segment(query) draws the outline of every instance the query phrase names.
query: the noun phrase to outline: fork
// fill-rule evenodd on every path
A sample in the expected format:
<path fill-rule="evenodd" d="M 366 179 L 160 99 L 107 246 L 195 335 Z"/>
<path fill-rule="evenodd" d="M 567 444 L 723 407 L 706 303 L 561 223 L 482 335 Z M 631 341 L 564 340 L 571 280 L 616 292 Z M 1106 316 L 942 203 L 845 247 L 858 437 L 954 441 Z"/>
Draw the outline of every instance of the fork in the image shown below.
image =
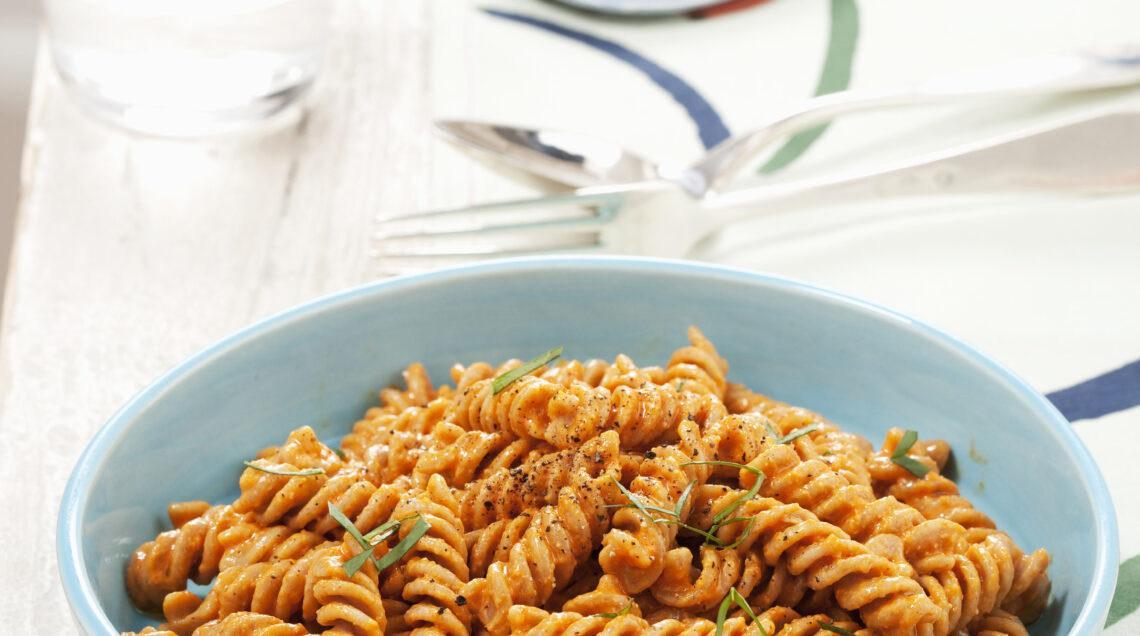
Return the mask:
<path fill-rule="evenodd" d="M 1033 192 L 1088 194 L 1126 190 L 1140 185 L 1140 115 L 1139 111 L 1099 114 L 1053 124 L 957 148 L 886 167 L 828 177 L 770 184 L 695 200 L 675 182 L 663 181 L 580 189 L 568 195 L 481 204 L 463 208 L 414 213 L 379 219 L 378 254 L 386 271 L 397 272 L 440 261 L 564 251 L 597 252 L 684 258 L 708 236 L 739 221 L 817 207 L 902 197 Z"/>

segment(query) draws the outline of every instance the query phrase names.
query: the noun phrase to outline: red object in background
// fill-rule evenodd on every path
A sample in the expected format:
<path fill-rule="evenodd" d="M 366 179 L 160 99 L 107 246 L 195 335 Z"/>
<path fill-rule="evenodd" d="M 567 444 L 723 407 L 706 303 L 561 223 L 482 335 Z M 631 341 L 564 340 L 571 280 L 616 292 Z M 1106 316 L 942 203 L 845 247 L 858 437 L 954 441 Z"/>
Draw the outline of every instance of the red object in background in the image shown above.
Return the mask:
<path fill-rule="evenodd" d="M 710 18 L 741 10 L 767 2 L 768 0 L 729 0 L 729 1 L 705 8 L 692 11 L 688 15 L 693 18 Z"/>

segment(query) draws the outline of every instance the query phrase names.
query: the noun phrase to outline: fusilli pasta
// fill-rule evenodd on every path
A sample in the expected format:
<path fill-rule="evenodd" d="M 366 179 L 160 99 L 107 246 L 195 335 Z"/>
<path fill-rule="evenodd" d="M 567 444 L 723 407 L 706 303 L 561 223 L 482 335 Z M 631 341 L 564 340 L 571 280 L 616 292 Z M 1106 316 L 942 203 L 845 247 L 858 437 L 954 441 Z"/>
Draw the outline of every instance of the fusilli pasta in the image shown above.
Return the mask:
<path fill-rule="evenodd" d="M 423 366 L 413 363 L 404 373 L 405 388 L 388 387 L 334 450 L 304 426 L 248 461 L 238 481 L 240 495 L 230 503 L 184 502 L 168 506 L 171 528 L 139 547 L 127 566 L 127 589 L 136 607 L 165 617 L 162 625 L 139 632 L 158 636 L 451 634 L 706 635 L 801 635 L 836 633 L 932 636 L 1022 634 L 1049 602 L 1048 552 L 1024 552 L 942 474 L 950 448 L 938 440 L 915 441 L 914 433 L 890 429 L 880 450 L 809 410 L 779 402 L 729 380 L 727 363 L 700 330 L 690 328 L 688 345 L 678 348 L 662 367 L 637 365 L 628 355 L 602 360 L 456 365 L 449 371 L 453 386 L 434 386 Z M 190 582 L 210 586 L 207 593 L 186 590 Z"/>

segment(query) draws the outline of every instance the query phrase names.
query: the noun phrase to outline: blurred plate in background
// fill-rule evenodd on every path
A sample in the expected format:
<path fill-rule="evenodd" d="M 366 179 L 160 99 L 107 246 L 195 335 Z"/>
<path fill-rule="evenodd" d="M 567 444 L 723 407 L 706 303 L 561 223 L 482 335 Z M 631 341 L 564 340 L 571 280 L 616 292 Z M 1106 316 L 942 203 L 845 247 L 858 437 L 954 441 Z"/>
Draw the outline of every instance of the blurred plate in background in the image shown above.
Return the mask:
<path fill-rule="evenodd" d="M 556 0 L 564 4 L 587 10 L 607 13 L 631 15 L 655 15 L 681 13 L 710 6 L 724 2 L 724 0 Z"/>

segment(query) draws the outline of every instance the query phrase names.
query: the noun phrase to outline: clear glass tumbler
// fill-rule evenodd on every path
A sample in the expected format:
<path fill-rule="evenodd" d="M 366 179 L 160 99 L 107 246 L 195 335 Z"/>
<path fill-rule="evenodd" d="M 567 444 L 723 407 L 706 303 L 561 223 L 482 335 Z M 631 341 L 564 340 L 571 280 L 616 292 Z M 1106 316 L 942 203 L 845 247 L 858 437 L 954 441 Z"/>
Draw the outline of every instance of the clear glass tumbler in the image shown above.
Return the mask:
<path fill-rule="evenodd" d="M 53 58 L 64 82 L 77 99 L 99 114 L 127 128 L 157 135 L 192 136 L 228 131 L 264 119 L 295 102 L 313 82 L 320 68 L 328 22 L 329 0 L 44 0 Z"/>

